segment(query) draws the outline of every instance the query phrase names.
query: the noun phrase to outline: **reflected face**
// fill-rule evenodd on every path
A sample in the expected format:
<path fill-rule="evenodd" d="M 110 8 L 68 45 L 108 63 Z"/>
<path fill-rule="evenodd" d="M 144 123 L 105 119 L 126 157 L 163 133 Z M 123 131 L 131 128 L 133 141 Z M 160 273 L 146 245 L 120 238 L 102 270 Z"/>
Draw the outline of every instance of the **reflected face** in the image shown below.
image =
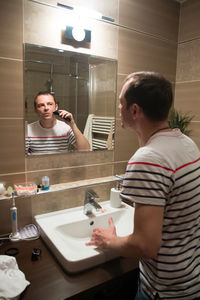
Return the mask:
<path fill-rule="evenodd" d="M 131 81 L 127 81 L 123 86 L 119 97 L 120 103 L 118 107 L 120 111 L 121 123 L 122 128 L 128 129 L 132 129 L 133 124 L 133 120 L 130 107 L 128 109 L 127 106 L 127 102 L 125 98 L 125 93 L 129 85 L 129 82 Z"/>
<path fill-rule="evenodd" d="M 54 100 L 53 96 L 50 94 L 46 94 L 48 95 L 39 95 L 36 100 L 36 103 L 35 112 L 39 115 L 40 119 L 51 119 L 53 116 L 53 111 L 57 110 L 58 107 Z"/>

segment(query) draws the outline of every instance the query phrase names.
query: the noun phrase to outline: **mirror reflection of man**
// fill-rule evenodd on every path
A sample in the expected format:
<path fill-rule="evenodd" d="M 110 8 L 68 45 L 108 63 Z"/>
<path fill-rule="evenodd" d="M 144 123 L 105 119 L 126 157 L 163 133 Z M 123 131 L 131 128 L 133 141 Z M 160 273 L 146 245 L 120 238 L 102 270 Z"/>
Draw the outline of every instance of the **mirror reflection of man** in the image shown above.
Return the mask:
<path fill-rule="evenodd" d="M 78 151 L 89 151 L 90 148 L 89 143 L 87 140 L 78 128 L 71 113 L 65 110 L 59 110 L 59 117 L 62 121 L 57 119 L 53 113 L 53 112 L 59 108 L 54 97 L 51 93 L 44 91 L 46 92 L 39 92 L 34 99 L 34 111 L 39 115 L 39 120 L 30 124 L 29 123 L 27 127 L 26 140 L 26 154 L 30 155 L 33 154 L 42 154 L 62 152 L 70 151 L 70 149 L 74 149 Z M 66 118 L 71 119 L 67 122 Z"/>

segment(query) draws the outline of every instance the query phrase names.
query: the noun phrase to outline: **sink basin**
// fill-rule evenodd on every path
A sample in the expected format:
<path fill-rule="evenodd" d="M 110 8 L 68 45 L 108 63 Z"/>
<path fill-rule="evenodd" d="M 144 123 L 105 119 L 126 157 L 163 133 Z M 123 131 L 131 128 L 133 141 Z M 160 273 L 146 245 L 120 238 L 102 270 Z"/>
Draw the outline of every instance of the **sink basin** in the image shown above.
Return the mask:
<path fill-rule="evenodd" d="M 100 264 L 112 259 L 116 258 L 116 255 L 108 251 L 101 251 L 94 246 L 86 246 L 85 243 L 89 241 L 94 228 L 99 227 L 108 227 L 108 219 L 112 216 L 118 236 L 124 236 L 133 232 L 133 226 L 134 208 L 124 203 L 122 204 L 120 208 L 112 208 L 109 201 L 105 201 L 100 203 L 103 209 L 89 216 L 84 215 L 83 210 L 83 206 L 67 209 L 35 216 L 35 221 L 39 229 L 43 239 L 55 256 L 65 270 L 70 273 L 74 273 L 82 271 Z"/>

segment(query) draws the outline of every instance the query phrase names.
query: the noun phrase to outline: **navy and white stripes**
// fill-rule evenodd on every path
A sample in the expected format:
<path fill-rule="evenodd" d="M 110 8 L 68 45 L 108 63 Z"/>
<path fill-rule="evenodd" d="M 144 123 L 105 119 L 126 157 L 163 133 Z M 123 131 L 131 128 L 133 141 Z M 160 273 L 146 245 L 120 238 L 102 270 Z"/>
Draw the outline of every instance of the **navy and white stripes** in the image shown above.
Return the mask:
<path fill-rule="evenodd" d="M 26 138 L 26 153 L 29 154 L 55 153 L 60 152 L 64 152 L 68 151 L 70 145 L 72 145 L 76 142 L 75 137 L 72 130 L 70 126 L 69 126 L 65 123 L 61 121 L 57 120 L 56 125 L 52 128 L 42 128 L 39 122 L 38 121 L 34 123 L 28 125 L 28 132 Z"/>
<path fill-rule="evenodd" d="M 160 299 L 200 299 L 200 154 L 198 149 L 192 140 L 180 133 L 179 129 L 170 133 L 167 132 L 153 136 L 145 147 L 139 149 L 130 160 L 127 167 L 126 177 L 123 183 L 122 197 L 141 204 L 155 205 L 164 206 L 164 214 L 162 236 L 162 245 L 157 255 L 156 259 L 140 259 L 140 275 L 142 284 L 144 289 L 152 298 L 158 292 Z"/>

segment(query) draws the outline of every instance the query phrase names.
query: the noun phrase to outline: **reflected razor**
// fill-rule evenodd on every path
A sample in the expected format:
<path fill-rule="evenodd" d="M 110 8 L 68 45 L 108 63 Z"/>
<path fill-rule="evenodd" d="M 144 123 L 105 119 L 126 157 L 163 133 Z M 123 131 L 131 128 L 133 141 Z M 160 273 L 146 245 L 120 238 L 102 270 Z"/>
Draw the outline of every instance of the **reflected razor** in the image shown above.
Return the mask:
<path fill-rule="evenodd" d="M 59 116 L 60 115 L 59 110 L 56 110 L 52 113 Z M 64 119 L 69 122 L 72 120 L 68 117 L 65 117 Z"/>

